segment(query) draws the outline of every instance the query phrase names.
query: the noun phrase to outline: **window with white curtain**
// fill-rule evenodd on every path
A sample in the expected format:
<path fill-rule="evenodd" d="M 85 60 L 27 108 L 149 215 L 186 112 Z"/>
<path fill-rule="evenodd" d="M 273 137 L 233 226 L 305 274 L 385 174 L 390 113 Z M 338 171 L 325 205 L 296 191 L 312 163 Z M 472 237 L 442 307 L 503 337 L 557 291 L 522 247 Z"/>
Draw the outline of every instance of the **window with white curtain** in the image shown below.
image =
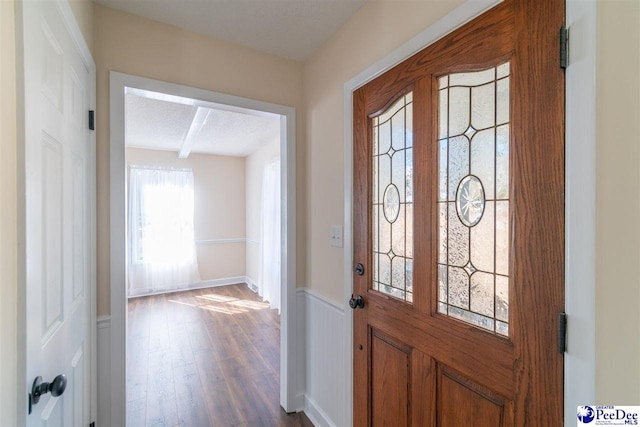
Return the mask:
<path fill-rule="evenodd" d="M 192 169 L 166 169 L 131 165 L 130 169 L 129 190 L 129 247 L 128 292 L 130 296 L 177 289 L 199 281 L 194 232 L 194 182 Z"/>
<path fill-rule="evenodd" d="M 260 263 L 258 291 L 265 301 L 269 301 L 271 308 L 280 311 L 281 287 L 281 220 L 280 161 L 276 160 L 267 164 L 263 171 L 261 213 Z"/>

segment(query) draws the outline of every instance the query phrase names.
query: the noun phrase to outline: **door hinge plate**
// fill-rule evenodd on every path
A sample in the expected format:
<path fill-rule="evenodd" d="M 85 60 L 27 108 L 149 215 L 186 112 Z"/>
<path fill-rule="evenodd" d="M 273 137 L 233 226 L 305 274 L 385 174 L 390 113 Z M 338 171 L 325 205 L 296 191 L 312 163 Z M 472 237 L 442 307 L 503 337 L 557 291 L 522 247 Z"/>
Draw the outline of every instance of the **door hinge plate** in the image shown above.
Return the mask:
<path fill-rule="evenodd" d="M 95 130 L 95 111 L 93 110 L 89 110 L 88 117 L 88 126 L 90 130 Z"/>
<path fill-rule="evenodd" d="M 563 355 L 567 350 L 567 316 L 565 312 L 560 312 L 558 316 L 558 352 Z"/>
<path fill-rule="evenodd" d="M 569 45 L 568 41 L 569 35 L 569 31 L 566 26 L 562 26 L 559 31 L 560 47 L 559 51 L 560 65 L 561 69 L 566 69 L 568 65 L 569 55 Z"/>

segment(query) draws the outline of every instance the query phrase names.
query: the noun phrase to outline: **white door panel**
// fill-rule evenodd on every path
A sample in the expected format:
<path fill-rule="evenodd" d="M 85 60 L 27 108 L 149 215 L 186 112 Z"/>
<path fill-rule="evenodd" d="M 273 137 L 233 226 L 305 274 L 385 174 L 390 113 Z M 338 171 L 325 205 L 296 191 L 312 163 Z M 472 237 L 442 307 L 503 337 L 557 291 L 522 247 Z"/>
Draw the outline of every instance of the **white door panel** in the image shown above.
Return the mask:
<path fill-rule="evenodd" d="M 91 339 L 89 321 L 91 317 L 91 287 L 93 279 L 92 208 L 95 171 L 95 152 L 87 122 L 93 77 L 82 56 L 59 4 L 48 1 L 23 1 L 21 18 L 24 44 L 25 137 L 26 243 L 26 326 L 27 338 L 26 383 L 29 392 L 36 377 L 41 376 L 44 381 L 51 382 L 59 373 L 67 377 L 67 388 L 61 396 L 43 395 L 27 417 L 27 426 L 73 427 L 89 426 L 90 420 Z"/>

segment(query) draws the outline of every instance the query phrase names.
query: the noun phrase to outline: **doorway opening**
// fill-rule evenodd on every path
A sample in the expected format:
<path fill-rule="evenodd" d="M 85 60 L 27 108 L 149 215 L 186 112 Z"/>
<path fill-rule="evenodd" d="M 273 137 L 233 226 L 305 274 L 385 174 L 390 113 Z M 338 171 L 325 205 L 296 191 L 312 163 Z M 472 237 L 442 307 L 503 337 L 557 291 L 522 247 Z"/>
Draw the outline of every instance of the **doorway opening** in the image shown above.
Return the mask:
<path fill-rule="evenodd" d="M 260 364 L 266 369 L 265 385 L 271 392 L 255 392 L 278 397 L 273 415 L 277 417 L 281 406 L 289 413 L 300 407 L 293 402 L 295 378 L 290 348 L 294 346 L 291 326 L 295 309 L 295 193 L 294 112 L 292 108 L 111 72 L 111 302 L 112 306 L 111 379 L 112 422 L 124 424 L 140 415 L 142 405 L 147 418 L 149 403 L 140 398 L 149 395 L 151 363 L 168 366 L 175 385 L 174 401 L 180 400 L 179 389 L 191 396 L 211 383 L 211 378 L 197 378 L 216 374 L 215 366 L 236 363 L 220 383 L 232 388 L 231 374 L 256 368 Z M 266 333 L 249 327 L 271 325 L 270 342 L 255 343 L 249 338 Z M 202 400 L 200 417 L 210 417 L 217 402 Z M 159 400 L 156 405 L 164 409 L 179 405 Z M 182 402 L 192 409 L 189 416 L 196 414 L 193 400 Z M 241 356 L 252 347 L 257 359 Z M 271 346 L 263 355 L 258 347 L 261 343 Z M 235 403 L 242 418 L 242 402 Z M 221 337 L 215 337 L 215 331 L 225 330 Z M 174 379 L 187 378 L 180 386 Z M 220 393 L 231 397 L 234 391 Z"/>
<path fill-rule="evenodd" d="M 280 116 L 247 109 L 241 112 L 213 108 L 191 99 L 128 88 L 125 94 L 125 142 L 127 221 L 127 426 L 155 423 L 206 425 L 225 421 L 230 425 L 259 419 L 287 419 L 280 411 L 278 394 L 271 391 L 279 389 L 280 269 Z M 254 391 L 252 405 L 247 400 L 247 389 Z"/>

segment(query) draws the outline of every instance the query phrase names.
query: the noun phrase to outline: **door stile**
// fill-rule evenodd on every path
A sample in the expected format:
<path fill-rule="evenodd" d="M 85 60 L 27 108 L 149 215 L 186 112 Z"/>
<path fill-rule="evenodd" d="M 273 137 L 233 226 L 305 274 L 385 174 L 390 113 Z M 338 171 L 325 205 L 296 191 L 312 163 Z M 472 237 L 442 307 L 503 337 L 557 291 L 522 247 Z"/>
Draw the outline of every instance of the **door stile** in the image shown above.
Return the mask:
<path fill-rule="evenodd" d="M 362 167 L 363 159 L 369 159 L 369 150 L 366 144 L 355 143 L 354 148 L 354 215 L 353 219 L 354 229 L 354 264 L 360 263 L 364 264 L 364 275 L 353 274 L 353 295 L 366 295 L 371 268 L 370 257 L 368 253 L 368 243 L 370 239 L 368 206 L 370 195 L 368 185 L 369 167 Z M 353 359 L 354 384 L 353 388 L 354 416 L 353 423 L 354 427 L 364 427 L 370 425 L 369 419 L 371 412 L 369 386 L 370 373 L 369 368 L 370 331 L 368 329 L 366 310 L 358 310 L 353 317 L 354 326 Z M 353 92 L 353 101 L 354 121 L 353 125 L 354 135 L 354 141 L 360 141 L 369 137 L 368 122 L 365 111 L 365 90 L 361 88 Z M 358 390 L 367 390 L 366 394 L 358 391 Z"/>
<path fill-rule="evenodd" d="M 417 427 L 435 427 L 436 423 L 436 378 L 434 374 L 436 371 L 436 362 L 424 353 L 418 350 L 413 349 L 411 357 L 411 366 L 412 378 L 410 394 L 411 400 L 411 414 L 412 426 Z"/>
<path fill-rule="evenodd" d="M 512 240 L 517 239 L 528 244 L 513 245 L 512 264 L 513 279 L 510 291 L 517 309 L 512 311 L 514 342 L 523 343 L 515 348 L 517 364 L 520 370 L 516 375 L 519 386 L 527 391 L 518 394 L 519 398 L 515 403 L 516 425 L 525 425 L 533 419 L 540 425 L 558 425 L 562 423 L 564 405 L 556 402 L 557 396 L 563 396 L 563 355 L 559 354 L 556 347 L 542 344 L 557 342 L 557 314 L 564 309 L 564 74 L 557 55 L 548 55 L 549 51 L 558 52 L 559 30 L 564 24 L 565 1 L 560 0 L 547 0 L 539 2 L 521 1 L 515 3 L 516 28 L 523 28 L 515 33 L 515 56 L 512 82 L 514 93 L 528 93 L 527 99 L 514 99 L 512 106 L 512 120 L 520 125 L 512 127 L 512 143 L 515 148 L 511 154 L 513 189 L 517 188 L 522 190 L 510 193 L 515 207 L 512 211 Z M 536 346 L 541 346 L 544 351 L 531 351 Z M 519 289 L 513 289 L 514 284 L 518 284 Z"/>

